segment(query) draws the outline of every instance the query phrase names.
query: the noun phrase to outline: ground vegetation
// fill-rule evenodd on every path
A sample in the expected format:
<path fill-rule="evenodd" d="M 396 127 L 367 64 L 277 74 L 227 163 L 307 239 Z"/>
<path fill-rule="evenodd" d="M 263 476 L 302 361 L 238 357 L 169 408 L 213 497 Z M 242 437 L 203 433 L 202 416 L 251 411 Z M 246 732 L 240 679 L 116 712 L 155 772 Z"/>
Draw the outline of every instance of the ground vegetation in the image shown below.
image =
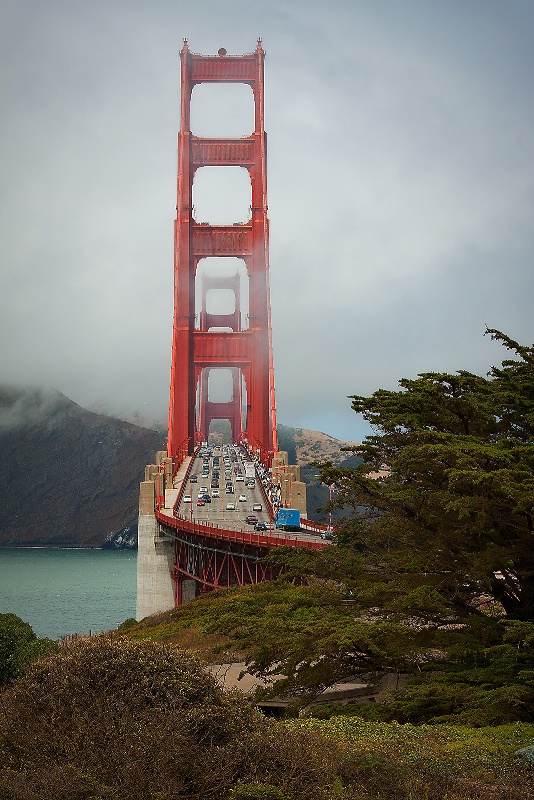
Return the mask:
<path fill-rule="evenodd" d="M 377 800 L 386 797 L 398 800 L 492 800 L 506 796 L 511 800 L 527 800 L 532 790 L 533 770 L 513 756 L 515 751 L 534 740 L 534 726 L 518 724 L 497 729 L 469 729 L 458 726 L 415 726 L 368 722 L 345 716 L 322 720 L 310 718 L 277 721 L 264 718 L 238 693 L 225 693 L 192 655 L 160 642 L 137 642 L 115 634 L 77 641 L 29 666 L 25 674 L 2 693 L 0 716 L 0 799 L 9 800 L 211 800 Z"/>

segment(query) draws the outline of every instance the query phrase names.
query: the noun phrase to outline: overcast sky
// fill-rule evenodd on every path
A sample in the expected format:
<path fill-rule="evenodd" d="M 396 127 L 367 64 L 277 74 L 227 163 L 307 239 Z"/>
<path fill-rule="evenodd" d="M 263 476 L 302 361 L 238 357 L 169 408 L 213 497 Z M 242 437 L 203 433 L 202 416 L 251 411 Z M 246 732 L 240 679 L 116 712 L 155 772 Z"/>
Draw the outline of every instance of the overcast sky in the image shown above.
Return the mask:
<path fill-rule="evenodd" d="M 254 51 L 259 35 L 266 53 L 266 103 L 271 298 L 278 421 L 283 424 L 316 429 L 345 440 L 359 441 L 366 429 L 351 410 L 349 396 L 397 386 L 397 380 L 426 371 L 467 369 L 482 374 L 508 354 L 483 335 L 486 325 L 502 330 L 524 344 L 532 344 L 534 177 L 534 2 L 527 0 L 87 0 L 0 0 L 0 382 L 48 384 L 87 407 L 166 420 L 171 346 L 177 130 L 179 126 L 180 50 L 185 36 L 193 53 L 215 54 L 221 46 L 236 55 Z M 251 132 L 249 98 L 230 88 L 216 98 L 205 85 L 193 101 L 193 133 L 244 136 Z M 218 222 L 217 213 L 247 214 L 241 187 L 230 188 L 222 210 L 210 207 L 209 182 L 194 186 L 198 221 Z"/>

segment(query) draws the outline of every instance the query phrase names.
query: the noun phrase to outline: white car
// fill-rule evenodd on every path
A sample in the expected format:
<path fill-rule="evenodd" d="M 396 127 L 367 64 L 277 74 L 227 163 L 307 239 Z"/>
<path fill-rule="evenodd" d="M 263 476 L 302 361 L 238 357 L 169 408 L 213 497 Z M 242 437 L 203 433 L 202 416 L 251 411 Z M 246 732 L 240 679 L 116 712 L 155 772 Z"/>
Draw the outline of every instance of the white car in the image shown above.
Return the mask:
<path fill-rule="evenodd" d="M 242 494 L 240 495 L 239 496 L 239 502 L 247 502 L 247 498 L 246 495 Z"/>
<path fill-rule="evenodd" d="M 229 511 L 235 511 L 235 504 L 233 503 L 227 503 L 226 506 L 226 510 Z"/>
<path fill-rule="evenodd" d="M 237 483 L 238 482 L 244 482 L 245 479 L 244 479 L 243 475 L 236 475 L 235 479 Z"/>
<path fill-rule="evenodd" d="M 191 495 L 184 495 L 183 499 L 183 503 L 192 503 L 192 499 Z"/>
<path fill-rule="evenodd" d="M 201 495 L 206 494 L 208 493 L 208 489 L 207 486 L 201 486 L 199 490 L 199 494 Z"/>
<path fill-rule="evenodd" d="M 220 496 L 220 490 L 218 489 L 212 489 L 212 490 L 211 494 L 212 498 L 219 498 Z"/>
<path fill-rule="evenodd" d="M 255 511 L 262 511 L 262 505 L 259 503 L 254 503 L 252 507 L 252 510 Z"/>

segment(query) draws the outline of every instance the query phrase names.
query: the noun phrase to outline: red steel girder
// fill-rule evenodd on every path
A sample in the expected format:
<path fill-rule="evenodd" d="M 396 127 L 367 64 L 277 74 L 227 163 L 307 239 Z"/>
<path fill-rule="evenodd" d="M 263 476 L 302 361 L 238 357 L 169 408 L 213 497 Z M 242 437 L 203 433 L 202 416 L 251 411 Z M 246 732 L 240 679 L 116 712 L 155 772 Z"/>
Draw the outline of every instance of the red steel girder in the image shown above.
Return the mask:
<path fill-rule="evenodd" d="M 221 226 L 211 226 L 205 223 L 192 223 L 192 255 L 197 259 L 206 257 L 225 256 L 243 257 L 252 255 L 254 244 L 252 226 L 248 224 L 241 224 Z"/>
<path fill-rule="evenodd" d="M 269 549 L 259 547 L 231 544 L 223 540 L 213 539 L 208 540 L 189 534 L 181 534 L 175 545 L 175 556 L 172 576 L 176 584 L 175 593 L 177 605 L 181 605 L 181 582 L 185 579 L 194 579 L 198 585 L 198 593 L 201 594 L 215 589 L 237 585 L 254 584 L 274 579 L 284 572 L 284 567 L 260 560 L 268 555 Z"/>
<path fill-rule="evenodd" d="M 169 518 L 159 510 L 155 513 L 163 534 L 175 540 L 174 566 L 172 576 L 175 582 L 175 605 L 182 604 L 182 580 L 193 579 L 197 582 L 197 593 L 204 593 L 218 588 L 236 585 L 252 584 L 274 579 L 284 572 L 284 568 L 268 561 L 267 557 L 272 550 L 281 547 L 289 547 L 322 550 L 328 547 L 329 543 L 321 540 L 313 541 L 296 539 L 291 536 L 272 536 L 251 531 L 246 532 L 220 528 L 213 524 L 178 518 Z"/>
<path fill-rule="evenodd" d="M 203 331 L 208 331 L 212 328 L 216 327 L 220 328 L 222 327 L 229 328 L 233 331 L 238 331 L 241 327 L 240 277 L 238 271 L 234 274 L 229 276 L 222 276 L 204 275 L 202 281 L 200 322 L 199 329 Z M 222 289 L 231 291 L 234 296 L 234 311 L 228 314 L 215 314 L 207 312 L 207 292 L 211 290 L 222 290 Z"/>
<path fill-rule="evenodd" d="M 253 358 L 254 334 L 251 330 L 233 332 L 215 332 L 195 331 L 193 338 L 194 342 L 194 362 L 196 366 L 213 366 L 244 367 L 250 364 Z"/>
<path fill-rule="evenodd" d="M 253 136 L 240 139 L 218 138 L 202 138 L 191 136 L 191 151 L 192 167 L 196 169 L 202 166 L 212 166 L 229 165 L 245 167 L 253 167 L 255 160 L 255 140 Z"/>

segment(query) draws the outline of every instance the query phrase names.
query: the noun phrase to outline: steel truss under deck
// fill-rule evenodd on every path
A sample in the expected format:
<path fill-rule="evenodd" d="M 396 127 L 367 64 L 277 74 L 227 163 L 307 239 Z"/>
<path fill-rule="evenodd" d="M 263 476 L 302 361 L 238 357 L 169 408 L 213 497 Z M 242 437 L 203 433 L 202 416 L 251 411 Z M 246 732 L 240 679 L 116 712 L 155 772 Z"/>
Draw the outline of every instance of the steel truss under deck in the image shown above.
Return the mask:
<path fill-rule="evenodd" d="M 269 548 L 227 542 L 223 539 L 212 539 L 208 541 L 203 537 L 181 532 L 179 536 L 175 536 L 176 542 L 174 570 L 172 576 L 175 583 L 175 605 L 180 605 L 182 601 L 182 580 L 191 579 L 197 582 L 200 594 L 219 588 L 237 585 L 253 584 L 274 579 L 282 573 L 284 568 L 259 560 L 269 555 Z"/>

